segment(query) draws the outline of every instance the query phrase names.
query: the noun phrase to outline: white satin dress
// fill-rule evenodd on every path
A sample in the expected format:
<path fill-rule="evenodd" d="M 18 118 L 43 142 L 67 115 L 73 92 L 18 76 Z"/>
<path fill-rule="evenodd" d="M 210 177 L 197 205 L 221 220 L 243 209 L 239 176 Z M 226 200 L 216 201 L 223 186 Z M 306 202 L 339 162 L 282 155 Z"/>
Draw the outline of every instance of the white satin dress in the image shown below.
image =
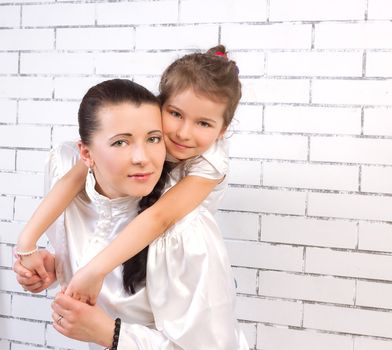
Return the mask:
<path fill-rule="evenodd" d="M 220 233 L 210 211 L 216 209 L 216 202 L 223 194 L 224 185 L 222 182 L 200 207 L 189 214 L 150 245 L 147 266 L 146 284 L 140 285 L 134 295 L 126 294 L 122 286 L 122 267 L 118 267 L 106 277 L 97 303 L 113 318 L 120 317 L 122 321 L 118 350 L 248 350 L 249 348 L 234 316 L 234 302 L 235 296 L 230 265 Z M 65 286 L 75 272 L 112 241 L 116 236 L 137 214 L 139 198 L 125 197 L 111 200 L 95 192 L 95 180 L 92 174 L 87 175 L 85 190 L 78 195 L 62 215 L 47 232 L 50 241 L 55 250 L 57 275 L 61 285 Z M 227 168 L 227 161 L 222 158 L 223 147 L 215 147 L 207 152 L 206 156 L 179 163 L 172 171 L 167 188 L 172 187 L 182 176 L 191 175 L 221 178 L 220 172 Z M 76 146 L 71 143 L 64 143 L 50 153 L 46 174 L 46 188 L 48 189 L 74 165 L 79 157 Z M 102 349 L 95 344 L 89 344 L 91 349 Z M 207 159 L 217 164 L 213 167 Z"/>

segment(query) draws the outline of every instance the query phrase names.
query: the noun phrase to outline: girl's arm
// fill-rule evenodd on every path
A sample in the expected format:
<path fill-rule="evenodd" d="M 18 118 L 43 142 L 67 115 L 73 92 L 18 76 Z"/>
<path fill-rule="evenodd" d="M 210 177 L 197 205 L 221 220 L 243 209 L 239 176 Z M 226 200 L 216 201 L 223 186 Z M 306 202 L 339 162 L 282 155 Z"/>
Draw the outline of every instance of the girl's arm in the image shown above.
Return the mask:
<path fill-rule="evenodd" d="M 20 253 L 21 263 L 34 274 L 35 272 L 43 279 L 47 279 L 47 274 L 40 255 L 35 253 L 25 256 L 22 252 L 30 252 L 34 251 L 38 240 L 47 229 L 59 216 L 65 209 L 79 192 L 83 189 L 87 172 L 87 168 L 83 162 L 79 160 L 72 169 L 67 172 L 53 187 L 37 208 L 30 220 L 26 224 L 18 239 L 17 246 L 17 254 Z"/>
<path fill-rule="evenodd" d="M 208 179 L 198 176 L 186 176 L 168 191 L 153 205 L 144 211 L 131 221 L 109 245 L 96 256 L 83 268 L 76 273 L 69 284 L 65 294 L 86 302 L 91 304 L 95 304 L 97 296 L 102 286 L 103 278 L 116 267 L 134 256 L 170 227 L 202 203 L 214 188 L 223 179 L 215 180 Z"/>

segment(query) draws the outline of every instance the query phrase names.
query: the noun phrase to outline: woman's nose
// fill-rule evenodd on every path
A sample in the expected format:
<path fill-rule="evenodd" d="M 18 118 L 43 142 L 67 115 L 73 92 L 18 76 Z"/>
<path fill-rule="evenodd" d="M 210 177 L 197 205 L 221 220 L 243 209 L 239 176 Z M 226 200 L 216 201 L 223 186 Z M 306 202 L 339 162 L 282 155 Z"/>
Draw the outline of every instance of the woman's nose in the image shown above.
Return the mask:
<path fill-rule="evenodd" d="M 139 165 L 144 165 L 148 162 L 148 158 L 147 153 L 144 146 L 138 145 L 132 149 L 131 158 L 132 164 Z"/>

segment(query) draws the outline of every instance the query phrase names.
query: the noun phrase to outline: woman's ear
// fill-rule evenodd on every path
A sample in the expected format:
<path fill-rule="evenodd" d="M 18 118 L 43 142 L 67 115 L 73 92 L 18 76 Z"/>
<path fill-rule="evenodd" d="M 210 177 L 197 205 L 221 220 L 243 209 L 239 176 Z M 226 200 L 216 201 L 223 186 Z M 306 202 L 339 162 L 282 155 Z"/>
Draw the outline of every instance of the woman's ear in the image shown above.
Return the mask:
<path fill-rule="evenodd" d="M 94 166 L 94 162 L 91 156 L 91 153 L 87 145 L 86 146 L 83 142 L 79 141 L 77 145 L 80 153 L 80 157 L 81 159 L 88 168 L 92 168 Z"/>

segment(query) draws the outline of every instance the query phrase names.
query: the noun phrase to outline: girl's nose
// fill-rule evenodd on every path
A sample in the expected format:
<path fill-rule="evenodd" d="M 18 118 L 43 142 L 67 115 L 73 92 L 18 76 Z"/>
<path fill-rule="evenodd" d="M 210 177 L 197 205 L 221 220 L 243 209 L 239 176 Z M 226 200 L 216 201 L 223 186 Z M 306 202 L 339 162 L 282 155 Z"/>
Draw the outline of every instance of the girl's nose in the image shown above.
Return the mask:
<path fill-rule="evenodd" d="M 186 140 L 190 139 L 190 127 L 189 123 L 185 122 L 183 122 L 178 128 L 176 132 L 176 136 L 180 139 L 182 140 Z"/>

